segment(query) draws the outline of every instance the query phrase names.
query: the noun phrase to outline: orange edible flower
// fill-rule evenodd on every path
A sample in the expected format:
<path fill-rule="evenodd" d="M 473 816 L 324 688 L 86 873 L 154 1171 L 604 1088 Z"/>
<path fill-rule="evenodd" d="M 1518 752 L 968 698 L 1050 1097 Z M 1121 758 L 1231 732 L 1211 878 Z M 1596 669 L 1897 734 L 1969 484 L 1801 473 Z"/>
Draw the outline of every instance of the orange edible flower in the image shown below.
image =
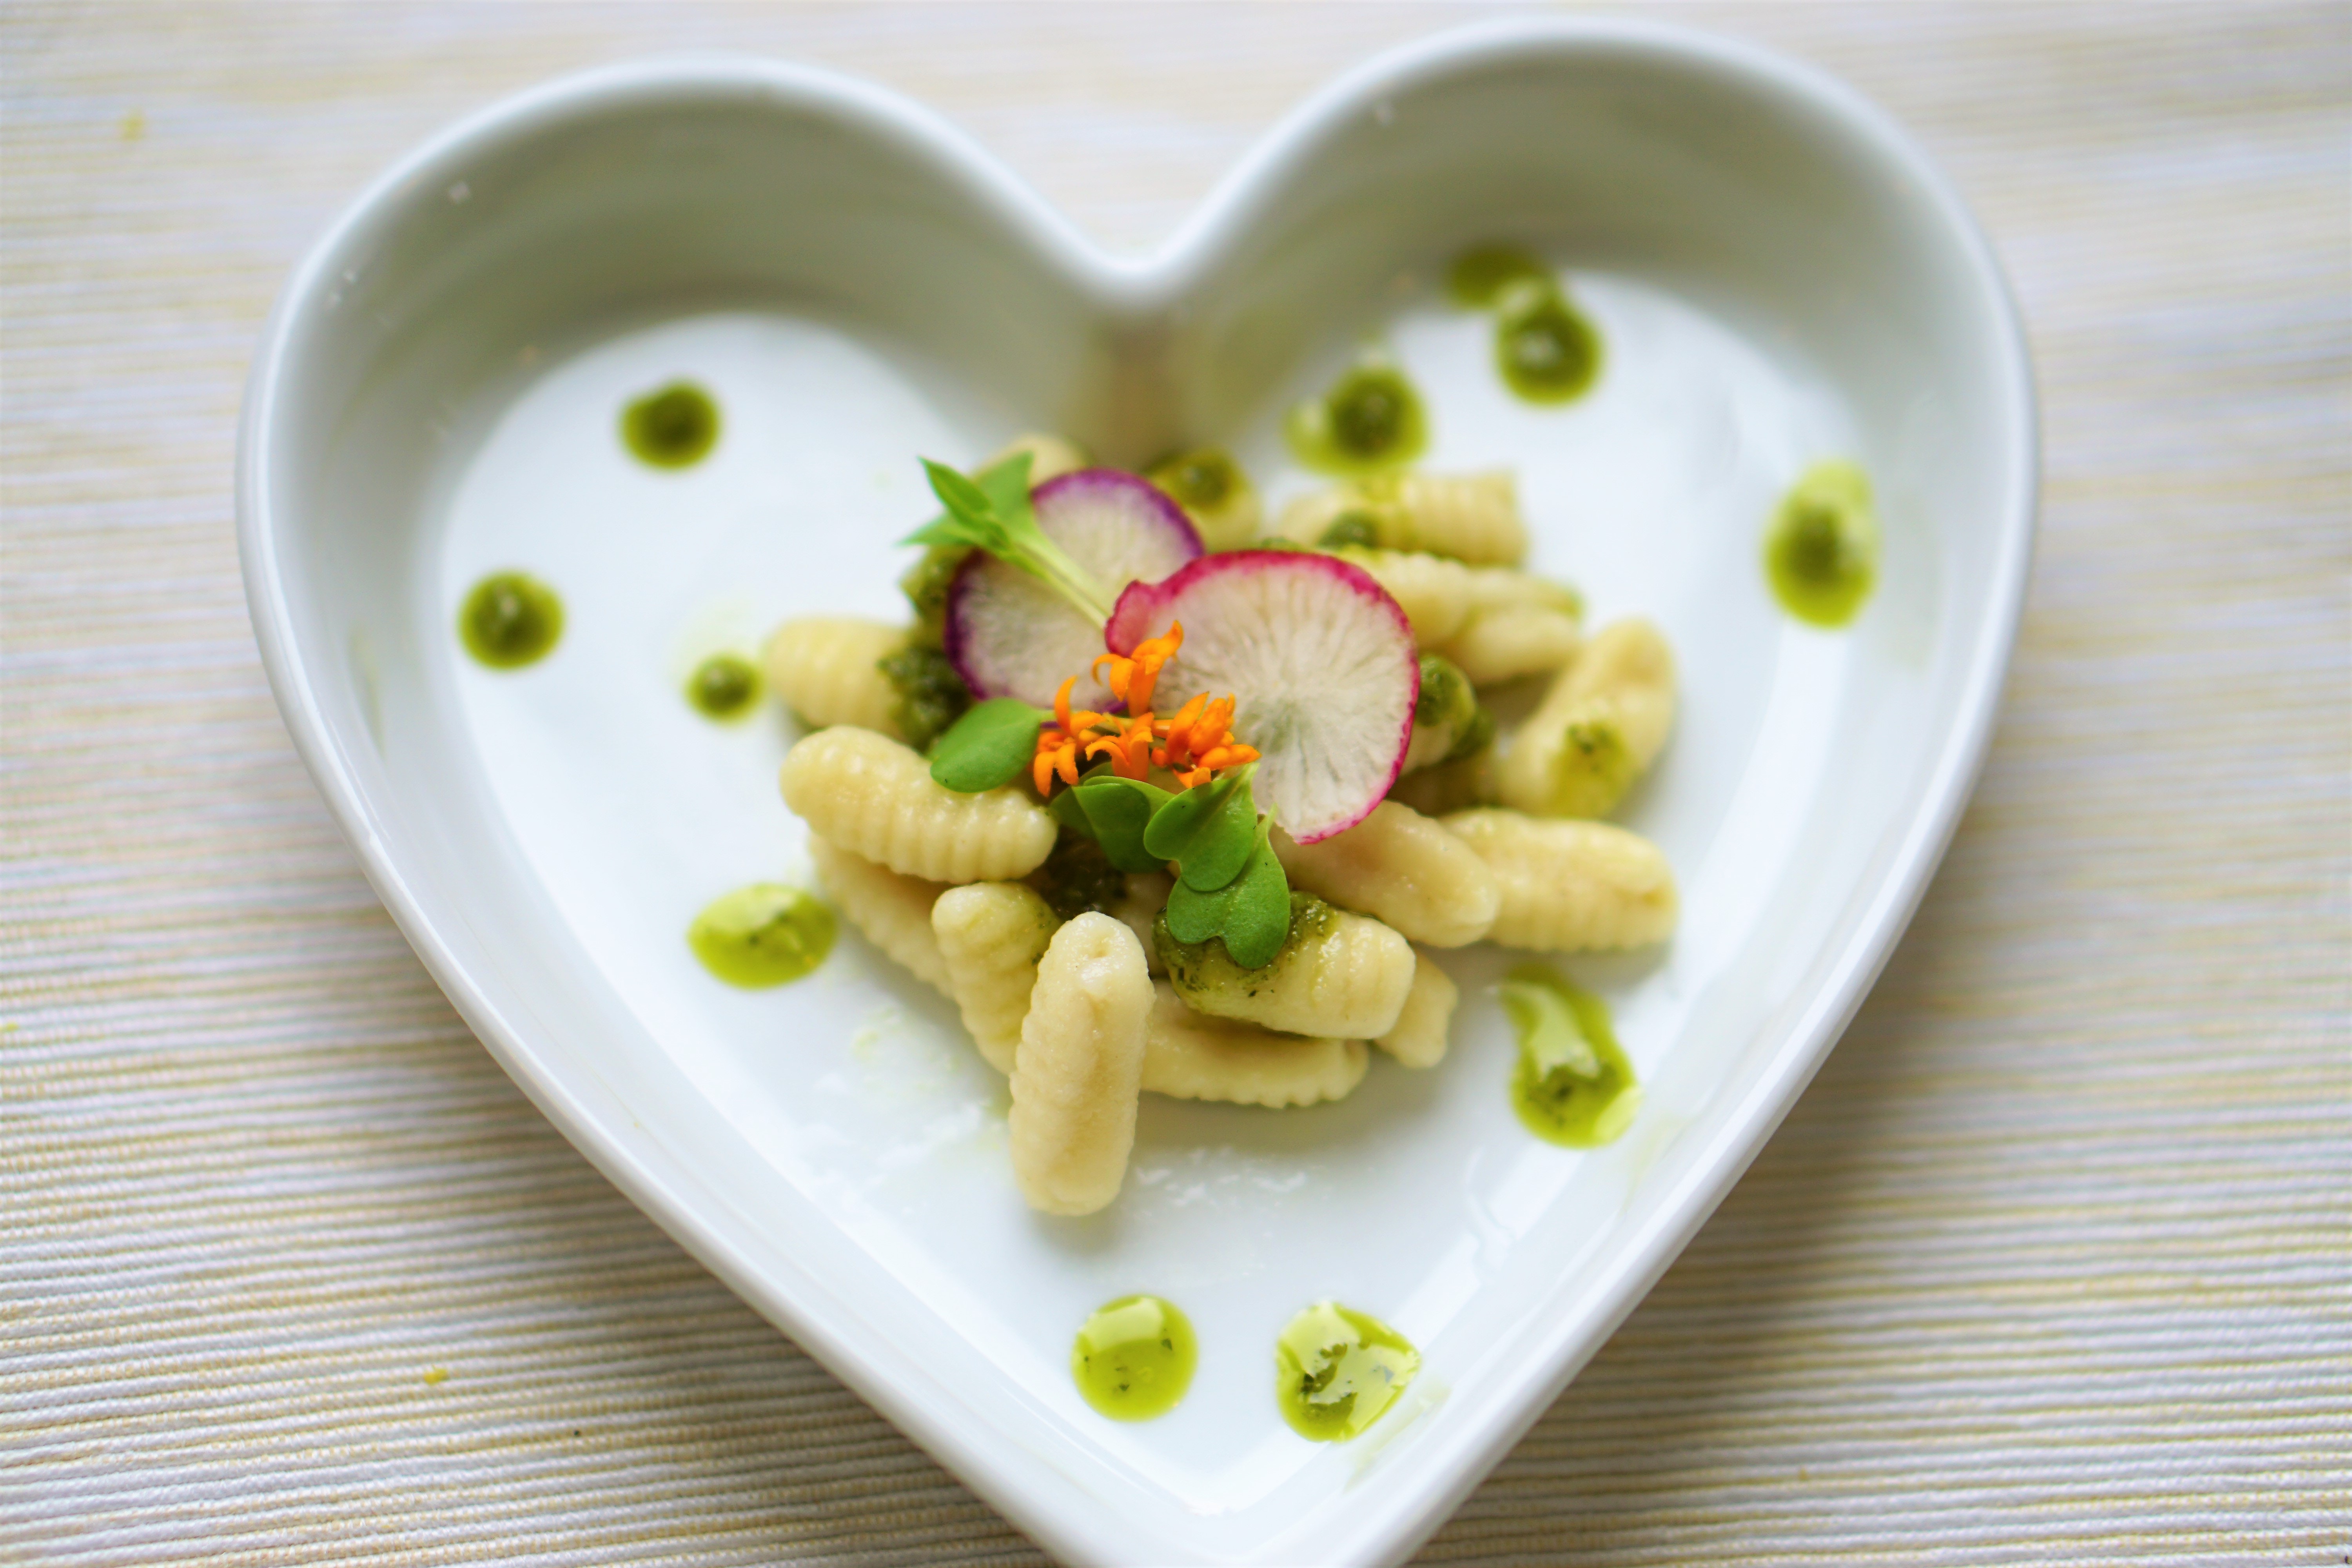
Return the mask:
<path fill-rule="evenodd" d="M 1049 795 L 1055 778 L 1073 786 L 1079 783 L 1080 758 L 1108 757 L 1112 770 L 1121 777 L 1145 781 L 1154 764 L 1171 771 L 1183 789 L 1209 782 L 1217 773 L 1259 760 L 1259 752 L 1234 740 L 1230 728 L 1237 700 L 1232 695 L 1213 701 L 1206 691 L 1194 696 L 1169 720 L 1157 720 L 1149 707 L 1159 673 L 1182 645 L 1181 624 L 1172 624 L 1167 635 L 1139 643 L 1130 656 L 1107 654 L 1095 660 L 1090 669 L 1098 675 L 1108 666 L 1104 682 L 1130 710 L 1126 717 L 1071 708 L 1076 677 L 1064 680 L 1054 701 L 1054 723 L 1041 729 L 1032 763 L 1032 779 L 1040 795 Z"/>
<path fill-rule="evenodd" d="M 1132 713 L 1150 710 L 1158 673 L 1181 647 L 1184 637 L 1181 622 L 1172 622 L 1169 632 L 1160 637 L 1147 639 L 1138 644 L 1129 656 L 1106 654 L 1094 660 L 1091 668 Z M 1106 663 L 1111 668 L 1108 676 L 1099 675 Z"/>

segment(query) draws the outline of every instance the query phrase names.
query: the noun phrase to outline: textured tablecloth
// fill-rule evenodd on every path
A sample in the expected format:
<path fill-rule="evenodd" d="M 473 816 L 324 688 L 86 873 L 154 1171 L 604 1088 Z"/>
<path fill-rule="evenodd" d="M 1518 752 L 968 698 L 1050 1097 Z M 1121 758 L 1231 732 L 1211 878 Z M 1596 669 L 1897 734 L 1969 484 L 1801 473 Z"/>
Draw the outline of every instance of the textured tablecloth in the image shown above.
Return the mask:
<path fill-rule="evenodd" d="M 1034 1549 L 684 1255 L 551 1131 L 468 1034 L 373 900 L 290 748 L 259 668 L 236 573 L 230 474 L 241 378 L 270 298 L 298 252 L 369 175 L 450 118 L 553 72 L 678 45 L 734 47 L 843 67 L 931 100 L 1114 247 L 1160 237 L 1276 115 L 1341 66 L 1476 12 L 1468 8 L 607 5 L 39 6 L 0 9 L 5 97 L 0 191 L 0 473 L 5 516 L 0 921 L 0 1557 L 30 1562 L 963 1563 L 1034 1561 Z M 2046 398 L 2045 523 L 2007 706 L 1981 786 L 1919 915 L 1858 1021 L 1751 1173 L 1590 1368 L 1423 1553 L 1427 1563 L 2352 1563 L 2352 9 L 1903 5 L 1655 11 L 1769 41 L 1841 73 L 1908 121 L 1978 205 L 2022 294 Z"/>

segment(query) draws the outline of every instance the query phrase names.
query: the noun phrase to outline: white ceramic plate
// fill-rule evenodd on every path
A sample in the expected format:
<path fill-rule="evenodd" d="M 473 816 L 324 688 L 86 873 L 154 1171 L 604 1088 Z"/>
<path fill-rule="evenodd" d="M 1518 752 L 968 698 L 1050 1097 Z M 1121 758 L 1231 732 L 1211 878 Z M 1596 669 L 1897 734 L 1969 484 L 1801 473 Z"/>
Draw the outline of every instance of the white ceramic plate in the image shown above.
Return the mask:
<path fill-rule="evenodd" d="M 1811 1075 L 1887 954 L 1941 853 L 1989 735 L 2028 559 L 2036 472 L 2031 387 L 2018 328 L 1990 252 L 1946 185 L 1883 117 L 1819 76 L 1740 46 L 1652 28 L 1576 21 L 1481 29 L 1417 47 L 1355 73 L 1287 120 L 1160 257 L 1108 261 L 945 124 L 871 88 L 797 68 L 726 58 L 643 64 L 572 79 L 495 108 L 416 153 L 359 200 L 289 283 L 256 366 L 244 427 L 238 501 L 248 590 L 264 656 L 293 736 L 387 906 L 483 1041 L 582 1151 L 722 1278 L 1054 1552 L 1100 1562 L 1360 1562 L 1407 1554 L 1554 1397 L 1710 1212 Z M 691 663 L 812 608 L 896 614 L 894 539 L 927 514 L 915 454 L 969 462 L 1023 427 L 1061 429 L 1129 464 L 1186 439 L 1226 440 L 1276 500 L 1305 484 L 1275 436 L 1281 408 L 1325 382 L 1369 334 L 1392 346 L 1433 410 L 1432 468 L 1517 468 L 1544 571 L 1580 583 L 1598 619 L 1638 610 L 1668 628 L 1687 682 L 1676 739 L 1627 815 L 1679 868 L 1685 921 L 1663 953 L 1563 966 L 1609 996 L 1649 1095 L 1630 1135 L 1591 1154 L 1532 1141 L 1507 1102 L 1511 1042 L 1486 990 L 1499 955 L 1448 957 L 1468 999 L 1443 1068 L 1415 1075 L 1385 1062 L 1341 1105 L 1282 1113 L 1147 1100 L 1127 1192 L 1107 1214 L 1076 1224 L 1026 1212 L 1003 1157 L 1003 1092 L 943 1007 L 851 936 L 813 979 L 761 994 L 717 985 L 682 942 L 696 909 L 731 886 L 809 878 L 803 832 L 775 792 L 787 721 L 713 726 L 679 699 Z M 1602 382 L 1565 410 L 1515 404 L 1490 373 L 1486 321 L 1444 309 L 1434 284 L 1452 253 L 1502 237 L 1556 258 L 1607 342 Z M 1758 565 L 1763 519 L 1801 466 L 1856 456 L 1876 478 L 1887 534 L 1883 586 L 1850 632 L 1807 631 L 1775 610 Z M 1422 1347 L 1425 1369 L 1398 1410 L 1353 1445 L 1316 1447 L 1285 1427 L 1272 1400 L 1274 1336 L 1298 1307 L 1328 1296 L 1383 1317 Z M 1181 1302 L 1202 1347 L 1191 1396 L 1162 1421 L 1120 1426 L 1082 1404 L 1066 1368 L 1076 1325 L 1104 1300 L 1141 1289 Z M 467 585 L 495 567 L 523 567 L 559 587 L 570 619 L 557 653 L 518 674 L 470 664 L 452 631 Z M 713 457 L 675 474 L 639 467 L 614 437 L 623 402 L 679 374 L 714 392 L 726 424 Z"/>

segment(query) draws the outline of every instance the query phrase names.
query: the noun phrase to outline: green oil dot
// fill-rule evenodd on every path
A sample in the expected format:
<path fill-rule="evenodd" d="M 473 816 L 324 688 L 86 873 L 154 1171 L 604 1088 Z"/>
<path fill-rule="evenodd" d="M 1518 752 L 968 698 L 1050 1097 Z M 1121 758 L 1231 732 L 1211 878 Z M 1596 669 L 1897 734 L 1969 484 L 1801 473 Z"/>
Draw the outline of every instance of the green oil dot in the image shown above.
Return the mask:
<path fill-rule="evenodd" d="M 1279 1337 L 1276 1347 L 1277 1403 L 1286 1422 L 1301 1436 L 1316 1441 L 1342 1442 L 1360 1435 L 1391 1407 L 1419 1370 L 1421 1357 L 1409 1341 L 1375 1318 L 1328 1301 L 1309 1307 L 1294 1317 Z"/>
<path fill-rule="evenodd" d="M 621 431 L 625 444 L 638 458 L 654 467 L 682 469 L 700 460 L 713 448 L 719 437 L 720 422 L 717 404 L 699 387 L 683 381 L 670 384 L 629 403 L 622 414 Z"/>
<path fill-rule="evenodd" d="M 761 691 L 761 675 L 756 666 L 738 654 L 723 653 L 704 659 L 690 675 L 685 690 L 688 700 L 699 711 L 712 719 L 725 721 L 741 718 L 751 710 Z"/>
<path fill-rule="evenodd" d="M 1146 471 L 1145 478 L 1170 497 L 1189 515 L 1210 549 L 1235 548 L 1247 542 L 1262 518 L 1261 503 L 1245 473 L 1226 451 L 1217 447 L 1202 447 L 1180 453 L 1157 463 Z"/>
<path fill-rule="evenodd" d="M 1084 1397 L 1099 1413 L 1117 1420 L 1138 1421 L 1157 1417 L 1176 1406 L 1188 1389 L 1197 1363 L 1197 1344 L 1188 1319 L 1171 1302 L 1152 1295 L 1132 1295 L 1112 1301 L 1092 1314 L 1078 1331 L 1072 1349 L 1071 1373 Z"/>
<path fill-rule="evenodd" d="M 836 921 L 828 908 L 811 894 L 795 888 L 773 884 L 757 884 L 723 894 L 700 911 L 688 929 L 687 942 L 709 972 L 730 984 L 753 990 L 793 982 L 814 971 L 828 954 L 836 936 Z"/>
<path fill-rule="evenodd" d="M 1454 303 L 1465 309 L 1483 310 L 1493 307 L 1506 288 L 1523 281 L 1550 282 L 1552 274 L 1543 262 L 1522 249 L 1500 244 L 1473 247 L 1457 258 L 1448 271 L 1447 292 Z"/>
<path fill-rule="evenodd" d="M 485 577 L 468 592 L 457 616 L 457 631 L 465 647 L 477 660 L 493 668 L 517 668 L 534 663 L 552 650 L 562 635 L 564 617 L 561 601 L 552 588 L 520 572 L 501 572 Z"/>
<path fill-rule="evenodd" d="M 1508 387 L 1524 401 L 1554 405 L 1573 400 L 1590 388 L 1600 369 L 1601 345 L 1597 331 L 1548 278 L 1511 284 L 1502 291 L 1496 305 L 1496 352 L 1497 368 Z"/>
<path fill-rule="evenodd" d="M 1500 998 L 1517 1027 L 1520 1049 L 1511 1086 L 1513 1104 L 1521 1122 L 1540 1138 L 1569 1148 L 1594 1148 L 1615 1141 L 1633 1121 L 1643 1098 L 1631 1064 L 1615 1039 L 1605 1003 L 1538 964 L 1514 969 L 1499 990 Z"/>
<path fill-rule="evenodd" d="M 1421 454 L 1428 441 L 1427 422 L 1420 396 L 1400 370 L 1383 362 L 1368 361 L 1347 371 L 1321 397 L 1305 400 L 1292 408 L 1284 424 L 1286 441 L 1300 463 L 1318 471 L 1338 475 L 1377 473 L 1401 466 Z"/>
<path fill-rule="evenodd" d="M 1831 460 L 1816 464 L 1801 477 L 1779 507 L 1765 541 L 1765 565 L 1777 599 L 1790 614 L 1810 624 L 1829 628 L 1843 626 L 1853 619 L 1874 586 L 1881 538 L 1867 476 L 1851 461 Z"/>

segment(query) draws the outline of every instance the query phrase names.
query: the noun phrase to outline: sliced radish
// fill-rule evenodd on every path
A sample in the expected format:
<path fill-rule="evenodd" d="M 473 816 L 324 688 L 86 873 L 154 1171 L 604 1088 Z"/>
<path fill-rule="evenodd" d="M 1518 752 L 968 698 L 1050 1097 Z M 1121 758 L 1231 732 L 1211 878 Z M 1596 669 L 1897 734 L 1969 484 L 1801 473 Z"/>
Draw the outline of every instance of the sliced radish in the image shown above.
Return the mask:
<path fill-rule="evenodd" d="M 948 592 L 944 633 L 945 652 L 967 685 L 981 698 L 1013 697 L 1041 708 L 1049 707 L 1064 679 L 1077 676 L 1073 705 L 1102 711 L 1118 706 L 1111 693 L 1095 679 L 1089 666 L 1105 651 L 1101 629 L 1037 579 L 983 552 L 975 552 L 958 572 Z M 1180 507 L 1149 482 L 1124 471 L 1094 468 L 1066 475 L 1034 489 L 1032 499 L 1038 528 L 1078 563 L 1114 601 L 1130 582 L 1160 580 L 1204 552 L 1199 535 Z"/>
<path fill-rule="evenodd" d="M 1104 638 L 1111 650 L 1123 652 L 1181 622 L 1182 648 L 1157 678 L 1155 708 L 1172 709 L 1197 691 L 1237 696 L 1232 733 L 1262 754 L 1254 791 L 1260 805 L 1300 844 L 1310 844 L 1350 827 L 1372 812 L 1399 775 L 1410 743 L 1420 679 L 1415 647 L 1404 612 L 1369 574 L 1338 557 L 1297 552 L 1248 551 L 1202 557 L 1160 583 L 1139 582 L 1124 591 Z"/>

